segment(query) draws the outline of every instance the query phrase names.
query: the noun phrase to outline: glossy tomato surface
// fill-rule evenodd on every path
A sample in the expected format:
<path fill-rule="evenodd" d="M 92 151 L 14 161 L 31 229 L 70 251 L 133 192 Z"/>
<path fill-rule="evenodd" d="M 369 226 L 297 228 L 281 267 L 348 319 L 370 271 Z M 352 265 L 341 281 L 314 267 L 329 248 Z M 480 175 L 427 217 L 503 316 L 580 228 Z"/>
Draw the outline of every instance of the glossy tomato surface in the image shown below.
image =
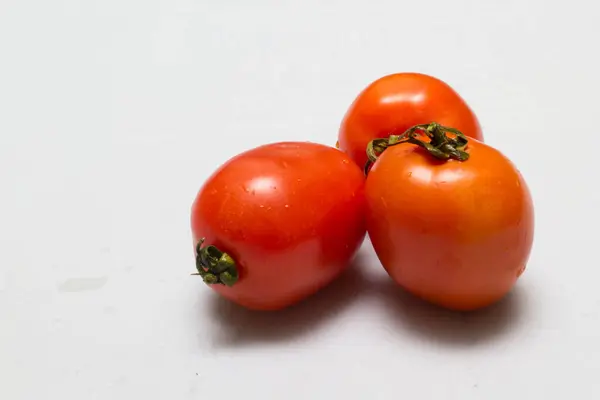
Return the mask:
<path fill-rule="evenodd" d="M 334 280 L 347 266 L 363 241 L 366 231 L 365 221 L 364 176 L 359 167 L 344 153 L 328 146 L 304 142 L 287 142 L 265 145 L 245 152 L 229 160 L 208 179 L 200 190 L 192 206 L 191 221 L 195 245 L 203 237 L 206 245 L 213 245 L 233 258 L 239 271 L 239 280 L 230 287 L 220 284 L 209 285 L 223 296 L 250 309 L 272 310 L 284 308 L 310 295 Z"/>
<path fill-rule="evenodd" d="M 382 264 L 392 278 L 410 292 L 430 302 L 455 310 L 472 310 L 490 305 L 503 297 L 511 288 L 524 270 L 531 251 L 534 233 L 534 211 L 531 196 L 525 181 L 513 164 L 497 150 L 481 142 L 470 139 L 467 148 L 469 159 L 465 161 L 450 160 L 446 161 L 437 160 L 420 147 L 406 143 L 387 148 L 375 163 L 368 176 L 366 186 L 368 232 L 375 250 Z"/>
<path fill-rule="evenodd" d="M 436 122 L 446 126 L 452 126 L 468 136 L 482 141 L 483 137 L 477 117 L 460 95 L 446 83 L 434 77 L 418 73 L 399 73 L 385 76 L 373 82 L 359 94 L 350 107 L 341 124 L 338 137 L 338 147 L 349 155 L 362 168 L 367 160 L 365 150 L 369 142 L 374 139 L 387 137 L 391 134 L 399 134 L 415 125 Z"/>

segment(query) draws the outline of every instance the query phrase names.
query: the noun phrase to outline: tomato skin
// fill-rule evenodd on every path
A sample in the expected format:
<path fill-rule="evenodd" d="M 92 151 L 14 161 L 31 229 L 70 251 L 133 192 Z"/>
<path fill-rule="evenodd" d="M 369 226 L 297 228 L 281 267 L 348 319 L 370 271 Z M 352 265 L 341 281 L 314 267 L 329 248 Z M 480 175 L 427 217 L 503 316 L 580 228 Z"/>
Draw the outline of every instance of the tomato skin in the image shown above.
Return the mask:
<path fill-rule="evenodd" d="M 331 147 L 307 142 L 286 142 L 264 145 L 242 153 L 222 165 L 202 186 L 192 206 L 191 221 L 194 244 L 204 237 L 206 244 L 214 245 L 234 258 L 238 265 L 239 281 L 230 287 L 218 284 L 209 285 L 222 296 L 247 308 L 261 310 L 276 310 L 292 305 L 324 287 L 344 271 L 362 243 L 366 233 L 364 187 L 365 177 L 359 167 L 344 153 Z"/>
<path fill-rule="evenodd" d="M 532 247 L 534 232 L 534 211 L 530 192 L 522 176 L 510 161 L 497 150 L 481 142 L 470 139 L 467 150 L 470 156 L 467 161 L 439 161 L 419 147 L 406 143 L 389 147 L 382 153 L 369 172 L 366 185 L 368 233 L 378 257 L 389 275 L 406 290 L 427 301 L 454 310 L 468 311 L 491 305 L 508 293 L 524 270 Z"/>
<path fill-rule="evenodd" d="M 477 117 L 460 95 L 446 83 L 432 76 L 418 73 L 398 73 L 385 76 L 373 82 L 362 91 L 350 106 L 340 126 L 338 137 L 338 147 L 349 155 L 362 168 L 367 160 L 365 149 L 371 140 L 388 137 L 392 133 L 399 134 L 415 125 L 435 122 L 458 129 L 467 136 L 483 141 L 483 135 Z"/>

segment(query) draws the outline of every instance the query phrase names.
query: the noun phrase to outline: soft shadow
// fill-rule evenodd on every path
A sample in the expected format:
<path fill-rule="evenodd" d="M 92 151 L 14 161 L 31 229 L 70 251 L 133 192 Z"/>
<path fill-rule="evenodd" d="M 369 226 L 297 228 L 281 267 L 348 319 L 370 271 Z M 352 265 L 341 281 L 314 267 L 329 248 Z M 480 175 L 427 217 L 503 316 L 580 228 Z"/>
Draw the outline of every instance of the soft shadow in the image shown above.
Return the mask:
<path fill-rule="evenodd" d="M 284 341 L 293 341 L 311 334 L 321 327 L 326 323 L 334 323 L 336 316 L 346 309 L 364 293 L 365 285 L 362 264 L 364 257 L 359 253 L 345 272 L 335 281 L 320 291 L 297 304 L 285 309 L 277 311 L 254 311 L 246 309 L 215 294 L 211 299 L 209 306 L 210 318 L 216 322 L 216 329 L 212 332 L 213 346 L 222 347 L 231 347 L 248 346 L 259 343 L 268 343 Z"/>
<path fill-rule="evenodd" d="M 390 323 L 400 332 L 407 332 L 414 335 L 422 340 L 455 346 L 471 346 L 486 343 L 514 333 L 524 325 L 527 304 L 525 292 L 517 285 L 506 297 L 496 304 L 480 310 L 469 312 L 461 312 L 451 311 L 429 304 L 405 291 L 388 278 L 377 283 L 378 288 L 376 292 L 389 315 Z"/>

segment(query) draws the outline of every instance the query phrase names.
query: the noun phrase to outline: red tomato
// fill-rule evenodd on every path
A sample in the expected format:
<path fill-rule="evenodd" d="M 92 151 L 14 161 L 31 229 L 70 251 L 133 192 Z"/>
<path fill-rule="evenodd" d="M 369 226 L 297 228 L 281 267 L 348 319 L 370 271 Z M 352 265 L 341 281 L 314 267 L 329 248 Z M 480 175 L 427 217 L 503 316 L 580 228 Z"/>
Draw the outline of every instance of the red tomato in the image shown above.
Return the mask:
<path fill-rule="evenodd" d="M 364 175 L 345 153 L 325 145 L 303 142 L 290 142 L 265 145 L 245 152 L 231 159 L 218 169 L 204 184 L 193 203 L 191 220 L 194 242 L 197 246 L 197 267 L 205 282 L 221 295 L 247 308 L 265 310 L 281 309 L 299 301 L 317 291 L 332 281 L 345 269 L 363 241 L 366 231 L 365 220 Z"/>
<path fill-rule="evenodd" d="M 358 95 L 347 112 L 341 124 L 338 137 L 338 147 L 350 155 L 359 166 L 364 166 L 367 160 L 365 149 L 370 141 L 379 138 L 384 138 L 392 134 L 399 134 L 415 125 L 429 123 L 435 121 L 445 126 L 452 126 L 468 136 L 483 141 L 480 125 L 474 113 L 456 91 L 439 79 L 419 73 L 397 73 L 380 78 L 372 83 Z"/>
<path fill-rule="evenodd" d="M 524 270 L 531 251 L 534 233 L 534 213 L 531 196 L 525 181 L 513 164 L 497 150 L 479 141 L 444 134 L 445 129 L 430 124 L 428 135 L 415 134 L 409 142 L 389 146 L 381 153 L 368 174 L 366 186 L 368 234 L 380 261 L 391 277 L 408 291 L 432 303 L 454 310 L 472 310 L 487 306 L 499 300 L 510 290 Z M 398 137 L 390 137 L 392 143 L 398 141 Z"/>

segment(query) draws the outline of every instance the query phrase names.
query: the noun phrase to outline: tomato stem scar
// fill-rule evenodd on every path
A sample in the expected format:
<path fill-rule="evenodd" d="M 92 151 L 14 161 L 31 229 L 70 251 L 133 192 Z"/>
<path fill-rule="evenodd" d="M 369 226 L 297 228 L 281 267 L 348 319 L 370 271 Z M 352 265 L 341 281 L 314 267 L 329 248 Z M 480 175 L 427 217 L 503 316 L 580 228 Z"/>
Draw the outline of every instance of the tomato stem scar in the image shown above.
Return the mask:
<path fill-rule="evenodd" d="M 228 254 L 211 245 L 203 247 L 205 239 L 203 238 L 196 244 L 196 266 L 198 273 L 193 275 L 200 275 L 206 284 L 222 284 L 231 287 L 237 282 L 239 277 L 235 260 Z"/>
<path fill-rule="evenodd" d="M 366 175 L 371 166 L 386 148 L 403 143 L 409 143 L 417 145 L 425 149 L 431 155 L 438 159 L 445 160 L 454 159 L 460 161 L 468 161 L 469 155 L 465 150 L 468 143 L 467 137 L 457 129 L 443 126 L 435 122 L 427 124 L 421 124 L 413 126 L 400 135 L 391 135 L 387 138 L 377 139 L 371 141 L 368 145 L 366 150 L 368 159 L 364 169 Z M 429 138 L 428 142 L 419 139 L 418 136 L 425 136 Z M 447 133 L 454 135 L 454 137 L 449 137 Z"/>

